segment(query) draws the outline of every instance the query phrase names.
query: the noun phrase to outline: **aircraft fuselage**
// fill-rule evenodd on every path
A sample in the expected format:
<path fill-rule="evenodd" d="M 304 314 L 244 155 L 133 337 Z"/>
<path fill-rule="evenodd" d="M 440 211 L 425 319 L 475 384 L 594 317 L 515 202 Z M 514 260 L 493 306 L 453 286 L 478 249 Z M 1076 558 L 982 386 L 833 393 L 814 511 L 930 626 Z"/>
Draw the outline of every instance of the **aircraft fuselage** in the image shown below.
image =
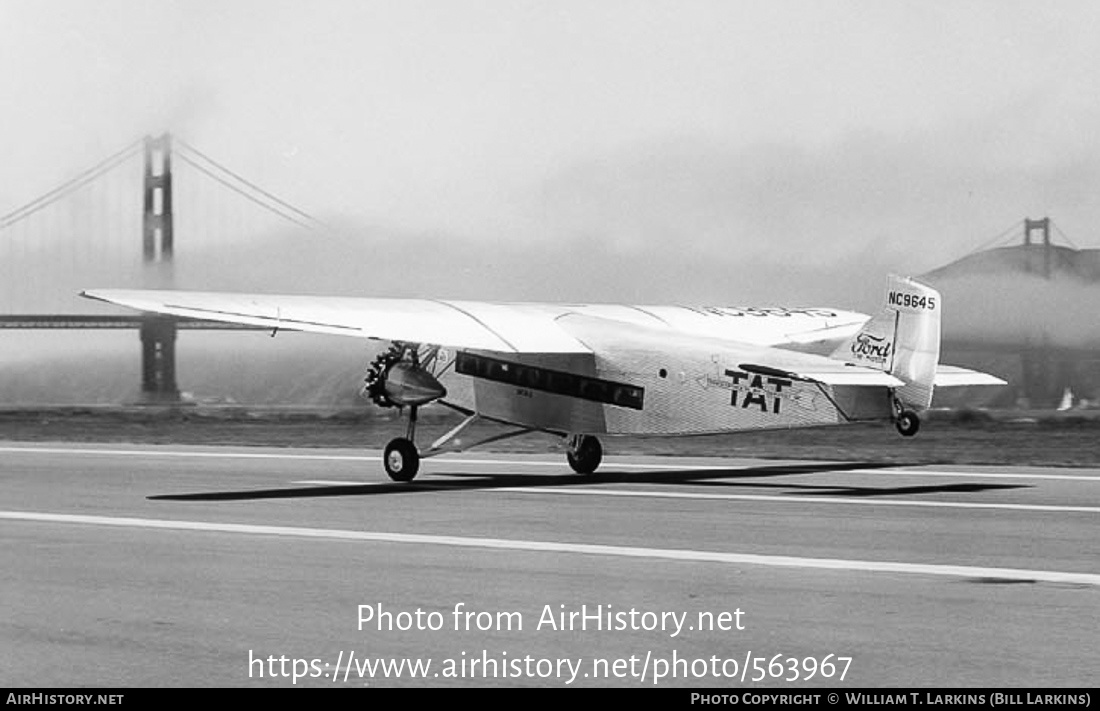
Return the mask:
<path fill-rule="evenodd" d="M 891 414 L 889 393 L 884 388 L 831 386 L 784 376 L 783 372 L 754 368 L 756 347 L 719 341 L 700 344 L 699 340 L 578 315 L 564 317 L 561 324 L 593 350 L 592 354 L 507 355 L 474 351 L 440 351 L 434 372 L 447 390 L 445 402 L 483 416 L 547 431 L 644 435 L 702 434 L 749 429 L 779 429 L 836 424 L 849 420 L 888 418 Z"/>

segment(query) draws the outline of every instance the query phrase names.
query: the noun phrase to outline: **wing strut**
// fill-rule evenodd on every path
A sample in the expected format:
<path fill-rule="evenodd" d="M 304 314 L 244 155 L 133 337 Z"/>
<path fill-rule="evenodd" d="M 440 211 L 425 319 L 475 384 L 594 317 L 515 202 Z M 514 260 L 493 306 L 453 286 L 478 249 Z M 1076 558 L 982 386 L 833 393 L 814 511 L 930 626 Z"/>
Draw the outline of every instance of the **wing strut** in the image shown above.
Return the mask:
<path fill-rule="evenodd" d="M 475 413 L 465 418 L 460 424 L 453 428 L 435 441 L 429 446 L 429 451 L 434 451 L 442 448 L 465 430 L 471 425 L 480 419 L 479 415 Z"/>
<path fill-rule="evenodd" d="M 458 425 L 435 441 L 421 457 L 426 458 L 440 454 L 461 452 L 482 445 L 531 433 L 538 430 L 531 428 L 522 428 L 498 434 L 470 443 L 460 443 L 455 439 L 470 426 L 481 419 L 480 414 L 474 413 L 469 415 Z M 454 446 L 447 447 L 451 442 L 455 442 Z"/>

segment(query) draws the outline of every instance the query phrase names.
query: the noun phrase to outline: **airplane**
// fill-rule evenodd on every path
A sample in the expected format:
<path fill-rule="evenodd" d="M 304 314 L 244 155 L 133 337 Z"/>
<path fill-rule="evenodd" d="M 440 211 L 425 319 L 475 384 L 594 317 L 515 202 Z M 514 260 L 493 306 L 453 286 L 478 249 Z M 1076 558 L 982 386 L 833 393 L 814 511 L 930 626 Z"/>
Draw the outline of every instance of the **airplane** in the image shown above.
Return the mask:
<path fill-rule="evenodd" d="M 565 438 L 567 462 L 577 474 L 593 474 L 603 460 L 602 436 L 664 436 L 726 433 L 745 430 L 788 429 L 871 421 L 892 422 L 902 437 L 916 435 L 936 387 L 1006 384 L 990 374 L 939 364 L 942 299 L 937 290 L 911 279 L 890 274 L 883 307 L 874 316 L 830 308 L 757 308 L 514 303 L 146 290 L 86 290 L 82 296 L 150 313 L 271 328 L 344 335 L 390 343 L 369 365 L 362 394 L 381 406 L 408 409 L 406 432 L 386 445 L 382 463 L 391 480 L 408 483 L 417 475 L 421 459 L 532 432 L 550 432 Z M 464 414 L 462 422 L 422 451 L 415 443 L 418 409 L 435 401 Z M 457 436 L 481 418 L 517 428 L 477 442 L 462 444 Z"/>

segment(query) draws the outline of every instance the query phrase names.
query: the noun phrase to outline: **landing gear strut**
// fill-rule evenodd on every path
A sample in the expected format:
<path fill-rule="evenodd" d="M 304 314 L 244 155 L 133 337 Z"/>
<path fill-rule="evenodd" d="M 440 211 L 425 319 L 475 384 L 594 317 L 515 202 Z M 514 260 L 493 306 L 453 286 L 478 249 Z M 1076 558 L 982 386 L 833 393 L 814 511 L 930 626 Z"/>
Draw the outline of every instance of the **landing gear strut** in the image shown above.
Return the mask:
<path fill-rule="evenodd" d="M 410 482 L 418 472 L 421 456 L 415 444 L 415 433 L 417 420 L 418 406 L 410 406 L 409 420 L 405 437 L 392 439 L 386 446 L 383 459 L 385 470 L 391 479 L 398 482 Z"/>
<path fill-rule="evenodd" d="M 571 467 L 576 473 L 587 475 L 595 472 L 602 460 L 602 446 L 597 438 L 589 435 L 574 435 L 569 438 L 567 452 L 567 459 Z"/>

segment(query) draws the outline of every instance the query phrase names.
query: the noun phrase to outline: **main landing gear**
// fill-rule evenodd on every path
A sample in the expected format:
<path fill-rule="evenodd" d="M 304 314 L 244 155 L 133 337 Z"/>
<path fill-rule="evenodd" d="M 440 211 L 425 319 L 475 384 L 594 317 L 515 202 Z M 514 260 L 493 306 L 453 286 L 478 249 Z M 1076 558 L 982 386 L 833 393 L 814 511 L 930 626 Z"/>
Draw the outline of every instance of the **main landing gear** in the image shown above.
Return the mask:
<path fill-rule="evenodd" d="M 526 427 L 497 434 L 468 443 L 459 441 L 458 437 L 471 425 L 479 420 L 480 416 L 475 413 L 469 415 L 458 425 L 431 444 L 422 454 L 415 444 L 417 407 L 410 407 L 410 415 L 406 437 L 391 440 L 384 450 L 383 462 L 387 473 L 392 480 L 399 482 L 409 482 L 417 475 L 420 460 L 447 452 L 452 453 L 462 451 L 481 445 L 530 433 L 535 430 Z M 599 452 L 593 468 L 598 464 Z M 597 451 L 600 445 L 596 442 Z"/>
<path fill-rule="evenodd" d="M 447 391 L 430 372 L 439 352 L 435 347 L 421 347 L 416 344 L 395 342 L 392 348 L 381 354 L 371 363 L 366 376 L 362 394 L 381 407 L 410 408 L 405 436 L 391 440 L 384 449 L 383 464 L 389 477 L 396 482 L 411 482 L 418 473 L 421 460 L 441 453 L 462 451 L 476 446 L 533 432 L 532 428 L 518 427 L 514 430 L 497 434 L 472 442 L 460 442 L 459 435 L 481 418 L 478 414 L 463 410 L 468 415 L 462 422 L 422 451 L 418 449 L 415 439 L 419 407 L 445 397 Z M 567 437 L 566 457 L 571 468 L 579 474 L 592 474 L 601 464 L 603 453 L 599 439 L 590 435 L 572 435 Z"/>
<path fill-rule="evenodd" d="M 499 434 L 467 444 L 458 444 L 457 436 L 472 424 L 480 419 L 477 414 L 470 415 L 457 426 L 437 440 L 422 454 L 415 444 L 415 434 L 417 411 L 415 406 L 410 408 L 410 415 L 406 437 L 391 439 L 384 451 L 383 464 L 389 477 L 395 482 L 408 482 L 413 480 L 418 472 L 421 459 L 447 452 L 458 452 L 480 445 L 530 433 L 535 430 L 524 428 Z M 571 435 L 567 441 L 566 457 L 570 466 L 576 473 L 586 475 L 594 473 L 601 463 L 603 454 L 601 443 L 596 437 L 588 435 Z"/>
<path fill-rule="evenodd" d="M 412 480 L 418 472 L 420 456 L 414 443 L 407 438 L 396 438 L 387 445 L 384 452 L 384 466 L 391 479 L 398 482 L 407 482 Z"/>
<path fill-rule="evenodd" d="M 594 473 L 602 461 L 602 446 L 596 437 L 588 435 L 573 435 L 568 438 L 567 449 L 567 460 L 571 467 L 576 473 L 586 475 Z"/>
<path fill-rule="evenodd" d="M 532 432 L 528 427 L 496 435 L 469 444 L 459 443 L 458 436 L 480 418 L 476 413 L 470 414 L 457 426 L 434 442 L 421 453 L 416 444 L 416 432 L 419 407 L 446 397 L 446 390 L 430 371 L 439 353 L 438 347 L 421 347 L 416 344 L 395 342 L 392 347 L 375 358 L 368 369 L 361 394 L 381 407 L 410 408 L 405 436 L 391 440 L 384 449 L 383 464 L 389 477 L 396 482 L 411 482 L 418 473 L 421 460 L 447 451 L 454 452 L 482 444 Z"/>

